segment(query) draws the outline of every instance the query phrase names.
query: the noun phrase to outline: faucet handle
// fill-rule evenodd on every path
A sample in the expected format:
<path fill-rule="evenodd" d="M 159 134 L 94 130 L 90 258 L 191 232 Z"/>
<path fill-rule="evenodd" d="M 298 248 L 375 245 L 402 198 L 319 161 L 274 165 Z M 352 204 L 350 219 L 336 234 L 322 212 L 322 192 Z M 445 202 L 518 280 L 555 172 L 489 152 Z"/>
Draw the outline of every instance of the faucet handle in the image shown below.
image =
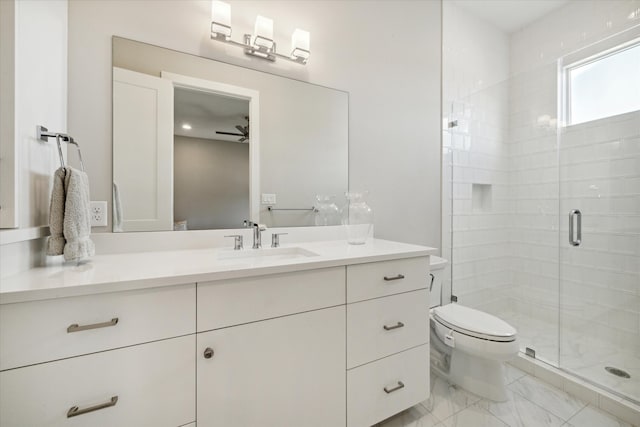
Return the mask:
<path fill-rule="evenodd" d="M 281 235 L 286 235 L 289 233 L 273 233 L 272 236 L 272 242 L 271 246 L 272 248 L 276 248 L 280 246 L 279 237 Z"/>
<path fill-rule="evenodd" d="M 241 235 L 227 235 L 223 237 L 233 237 L 234 239 L 234 250 L 239 250 L 243 249 L 243 236 Z"/>

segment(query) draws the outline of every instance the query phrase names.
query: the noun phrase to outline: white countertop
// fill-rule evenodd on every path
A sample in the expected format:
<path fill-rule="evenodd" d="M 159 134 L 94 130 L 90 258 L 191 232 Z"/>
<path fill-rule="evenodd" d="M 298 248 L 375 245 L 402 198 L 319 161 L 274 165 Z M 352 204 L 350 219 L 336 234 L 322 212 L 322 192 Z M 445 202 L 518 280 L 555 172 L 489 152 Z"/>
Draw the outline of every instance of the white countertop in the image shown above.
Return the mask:
<path fill-rule="evenodd" d="M 435 248 L 374 239 L 363 245 L 348 245 L 345 240 L 301 243 L 285 245 L 281 248 L 298 247 L 318 255 L 284 260 L 278 259 L 219 259 L 235 251 L 228 248 L 220 248 L 111 254 L 94 256 L 89 262 L 79 265 L 71 264 L 35 268 L 16 275 L 3 278 L 0 284 L 0 304 L 16 303 L 21 302 L 173 285 L 306 270 L 436 254 Z M 271 251 L 269 247 L 260 251 Z M 249 248 L 242 251 L 255 251 Z"/>

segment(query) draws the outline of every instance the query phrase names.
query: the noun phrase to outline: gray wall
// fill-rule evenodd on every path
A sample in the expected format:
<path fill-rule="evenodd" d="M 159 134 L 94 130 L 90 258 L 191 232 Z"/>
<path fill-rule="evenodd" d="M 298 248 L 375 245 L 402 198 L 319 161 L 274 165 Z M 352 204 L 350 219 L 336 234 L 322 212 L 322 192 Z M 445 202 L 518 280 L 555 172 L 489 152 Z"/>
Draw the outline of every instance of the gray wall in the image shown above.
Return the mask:
<path fill-rule="evenodd" d="M 187 137 L 175 135 L 174 140 L 174 221 L 188 220 L 188 230 L 207 229 L 240 228 L 243 220 L 249 218 L 249 144 Z"/>

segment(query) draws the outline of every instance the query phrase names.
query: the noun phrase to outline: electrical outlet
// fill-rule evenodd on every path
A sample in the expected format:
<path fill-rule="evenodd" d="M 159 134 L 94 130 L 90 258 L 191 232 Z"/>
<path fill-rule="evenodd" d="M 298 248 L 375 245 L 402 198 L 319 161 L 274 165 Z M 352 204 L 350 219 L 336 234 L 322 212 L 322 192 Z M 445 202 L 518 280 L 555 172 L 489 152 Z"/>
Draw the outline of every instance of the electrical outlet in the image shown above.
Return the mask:
<path fill-rule="evenodd" d="M 91 227 L 107 226 L 107 201 L 90 201 L 91 219 Z"/>
<path fill-rule="evenodd" d="M 276 194 L 264 193 L 262 193 L 261 202 L 264 205 L 275 205 L 276 203 Z"/>

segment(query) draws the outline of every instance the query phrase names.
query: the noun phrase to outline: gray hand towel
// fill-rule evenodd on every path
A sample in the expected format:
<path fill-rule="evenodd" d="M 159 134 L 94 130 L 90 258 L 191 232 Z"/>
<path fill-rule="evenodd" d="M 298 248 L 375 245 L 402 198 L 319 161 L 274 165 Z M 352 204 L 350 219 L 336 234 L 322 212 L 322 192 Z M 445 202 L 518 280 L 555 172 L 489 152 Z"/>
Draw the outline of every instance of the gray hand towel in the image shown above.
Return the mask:
<path fill-rule="evenodd" d="M 65 178 L 66 172 L 64 168 L 60 168 L 55 171 L 54 176 L 53 188 L 51 197 L 49 217 L 50 237 L 48 237 L 46 255 L 62 255 L 65 244 L 65 239 L 63 235 L 63 226 L 66 196 L 65 193 Z"/>
<path fill-rule="evenodd" d="M 64 211 L 63 233 L 66 240 L 64 248 L 64 259 L 68 261 L 73 260 L 78 260 L 95 255 L 95 248 L 93 243 L 90 238 L 91 229 L 89 184 L 88 177 L 86 173 L 73 168 L 67 167 L 65 178 L 65 189 L 66 197 Z"/>

